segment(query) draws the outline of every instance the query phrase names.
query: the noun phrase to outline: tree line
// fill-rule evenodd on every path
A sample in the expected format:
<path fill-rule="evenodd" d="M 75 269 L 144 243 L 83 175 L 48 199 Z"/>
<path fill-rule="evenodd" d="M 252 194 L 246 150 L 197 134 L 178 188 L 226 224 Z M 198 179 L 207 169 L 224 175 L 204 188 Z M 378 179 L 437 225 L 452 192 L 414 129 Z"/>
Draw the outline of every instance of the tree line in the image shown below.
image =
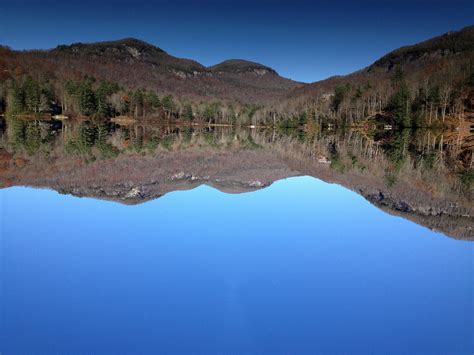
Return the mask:
<path fill-rule="evenodd" d="M 277 126 L 283 128 L 296 128 L 304 130 L 316 125 L 353 126 L 374 122 L 390 124 L 399 127 L 426 127 L 441 126 L 462 116 L 465 109 L 465 102 L 474 90 L 474 63 L 447 63 L 443 71 L 426 75 L 407 73 L 399 66 L 389 75 L 371 76 L 361 75 L 345 80 L 341 79 L 331 88 L 317 90 L 310 95 L 303 95 L 272 103 L 253 104 L 215 99 L 208 101 L 159 93 L 151 88 L 127 88 L 115 82 L 100 80 L 86 76 L 82 78 L 58 83 L 45 78 L 34 78 L 30 76 L 21 76 L 0 80 L 0 112 L 15 114 L 61 113 L 66 115 L 109 118 L 123 115 L 141 119 L 179 120 L 221 124 L 267 126 Z"/>
<path fill-rule="evenodd" d="M 49 113 L 98 118 L 110 118 L 123 115 L 139 119 L 158 119 L 196 121 L 227 124 L 250 123 L 255 114 L 263 106 L 252 104 L 226 102 L 221 100 L 204 101 L 183 97 L 176 97 L 170 94 L 160 96 L 155 90 L 144 88 L 128 89 L 115 82 L 97 80 L 93 77 L 85 77 L 79 80 L 69 80 L 60 84 L 51 82 L 47 79 L 35 79 L 30 76 L 25 77 L 14 79 L 10 78 L 0 83 L 0 112 L 17 115 Z"/>
<path fill-rule="evenodd" d="M 465 62 L 459 63 L 445 63 L 438 72 L 425 73 L 421 72 L 405 71 L 403 67 L 399 66 L 386 73 L 369 75 L 365 73 L 346 78 L 336 78 L 337 82 L 332 90 L 319 89 L 304 97 L 294 101 L 289 110 L 295 113 L 305 112 L 312 121 L 323 124 L 332 124 L 342 126 L 351 126 L 363 124 L 371 121 L 378 121 L 400 127 L 428 127 L 441 126 L 458 122 L 463 116 L 470 99 L 474 98 L 474 62 Z"/>

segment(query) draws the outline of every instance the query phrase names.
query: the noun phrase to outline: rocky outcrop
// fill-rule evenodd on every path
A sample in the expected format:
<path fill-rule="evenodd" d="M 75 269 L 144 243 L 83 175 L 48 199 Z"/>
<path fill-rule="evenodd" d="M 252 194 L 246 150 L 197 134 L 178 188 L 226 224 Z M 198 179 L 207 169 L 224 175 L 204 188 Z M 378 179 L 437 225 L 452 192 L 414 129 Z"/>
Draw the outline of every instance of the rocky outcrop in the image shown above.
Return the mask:
<path fill-rule="evenodd" d="M 466 206 L 460 205 L 451 201 L 407 200 L 383 191 L 373 192 L 369 192 L 366 190 L 359 190 L 360 194 L 376 206 L 388 213 L 394 215 L 399 216 L 425 226 L 432 230 L 442 232 L 458 239 L 469 239 L 474 240 L 474 222 L 473 209 Z"/>

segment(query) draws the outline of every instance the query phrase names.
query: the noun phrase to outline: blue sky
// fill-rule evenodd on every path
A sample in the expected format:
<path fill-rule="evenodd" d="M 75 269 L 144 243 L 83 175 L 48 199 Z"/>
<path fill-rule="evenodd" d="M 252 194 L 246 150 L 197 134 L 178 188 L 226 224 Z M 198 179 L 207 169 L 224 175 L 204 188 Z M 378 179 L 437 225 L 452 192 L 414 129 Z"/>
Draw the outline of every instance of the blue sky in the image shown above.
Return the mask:
<path fill-rule="evenodd" d="M 137 37 L 158 46 L 175 56 L 195 59 L 205 65 L 212 65 L 229 58 L 242 58 L 262 63 L 276 69 L 281 75 L 305 82 L 317 81 L 333 75 L 350 73 L 370 64 L 384 54 L 403 45 L 415 43 L 446 32 L 474 24 L 474 1 L 399 1 L 395 2 L 365 1 L 238 1 L 156 1 L 152 2 L 130 1 L 44 1 L 2 0 L 0 4 L 0 43 L 16 49 L 51 48 L 59 44 L 117 39 L 127 37 Z"/>

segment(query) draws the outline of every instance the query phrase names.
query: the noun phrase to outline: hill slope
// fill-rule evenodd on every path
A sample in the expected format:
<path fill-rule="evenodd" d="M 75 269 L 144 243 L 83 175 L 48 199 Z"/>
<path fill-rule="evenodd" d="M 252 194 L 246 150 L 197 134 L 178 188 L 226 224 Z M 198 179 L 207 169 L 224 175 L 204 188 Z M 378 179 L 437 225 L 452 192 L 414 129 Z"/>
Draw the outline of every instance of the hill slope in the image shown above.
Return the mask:
<path fill-rule="evenodd" d="M 54 81 L 62 81 L 72 78 L 91 76 L 99 80 L 107 80 L 116 82 L 126 87 L 133 88 L 141 87 L 154 90 L 161 94 L 169 94 L 199 98 L 237 100 L 248 102 L 265 102 L 284 95 L 288 90 L 300 85 L 297 82 L 281 77 L 272 69 L 256 63 L 231 60 L 209 68 L 193 60 L 174 57 L 158 47 L 136 39 L 130 38 L 116 41 L 89 43 L 77 43 L 69 45 L 61 45 L 51 50 L 14 51 L 2 48 L 3 69 L 13 76 L 30 75 L 34 77 L 46 77 Z"/>
<path fill-rule="evenodd" d="M 402 47 L 391 52 L 379 59 L 369 66 L 346 76 L 336 76 L 294 89 L 290 94 L 290 97 L 296 97 L 300 95 L 315 95 L 332 92 L 336 86 L 347 83 L 357 85 L 370 81 L 391 79 L 394 73 L 397 68 L 402 69 L 405 75 L 409 78 L 415 80 L 421 78 L 427 79 L 438 76 L 436 71 L 447 66 L 456 66 L 461 62 L 465 63 L 474 60 L 474 26 L 470 26 L 457 31 L 451 32 L 441 35 L 420 43 L 408 46 Z"/>
<path fill-rule="evenodd" d="M 345 76 L 338 76 L 293 89 L 284 102 L 286 111 L 301 115 L 302 112 L 309 113 L 317 124 L 332 124 L 338 126 L 387 125 L 398 128 L 407 127 L 457 127 L 466 119 L 469 108 L 474 99 L 474 25 L 455 32 L 451 32 L 417 44 L 400 48 L 389 53 L 366 68 Z"/>

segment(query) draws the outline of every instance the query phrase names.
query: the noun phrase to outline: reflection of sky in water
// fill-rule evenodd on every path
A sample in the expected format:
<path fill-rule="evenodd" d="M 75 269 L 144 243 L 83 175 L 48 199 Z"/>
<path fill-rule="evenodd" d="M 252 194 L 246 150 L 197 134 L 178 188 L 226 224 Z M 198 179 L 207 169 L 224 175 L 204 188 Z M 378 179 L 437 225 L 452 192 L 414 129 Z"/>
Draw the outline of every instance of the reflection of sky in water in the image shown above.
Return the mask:
<path fill-rule="evenodd" d="M 154 351 L 251 351 L 255 352 L 300 351 L 428 351 L 472 353 L 473 345 L 473 243 L 454 240 L 405 220 L 382 212 L 351 191 L 307 177 L 281 180 L 265 190 L 232 196 L 205 186 L 190 191 L 171 193 L 157 200 L 133 207 L 114 203 L 59 195 L 52 191 L 13 188 L 0 191 L 2 250 L 2 328 L 1 351 Z"/>

